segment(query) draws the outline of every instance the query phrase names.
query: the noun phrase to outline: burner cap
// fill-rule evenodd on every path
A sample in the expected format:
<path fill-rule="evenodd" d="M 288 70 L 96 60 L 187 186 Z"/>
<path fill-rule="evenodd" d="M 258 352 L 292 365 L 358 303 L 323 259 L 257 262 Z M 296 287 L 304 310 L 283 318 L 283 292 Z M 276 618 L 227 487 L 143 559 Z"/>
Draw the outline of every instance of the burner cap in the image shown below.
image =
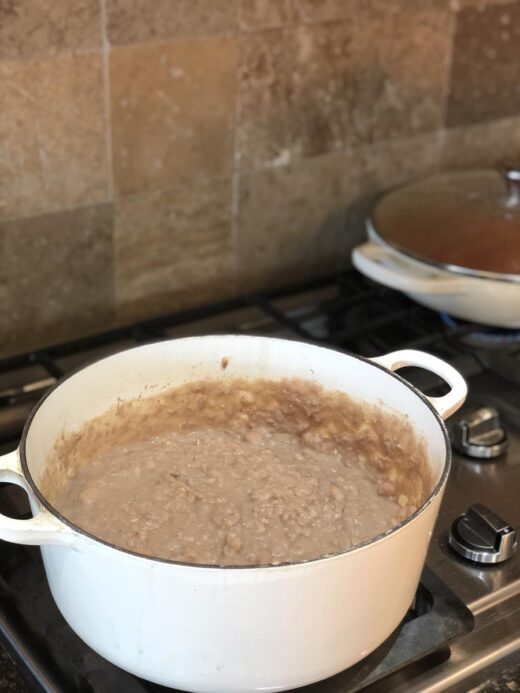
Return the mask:
<path fill-rule="evenodd" d="M 455 520 L 451 528 L 448 542 L 452 549 L 465 559 L 484 564 L 495 564 L 508 560 L 513 554 L 516 548 L 516 533 L 513 528 L 482 504 L 475 504 L 465 513 Z"/>

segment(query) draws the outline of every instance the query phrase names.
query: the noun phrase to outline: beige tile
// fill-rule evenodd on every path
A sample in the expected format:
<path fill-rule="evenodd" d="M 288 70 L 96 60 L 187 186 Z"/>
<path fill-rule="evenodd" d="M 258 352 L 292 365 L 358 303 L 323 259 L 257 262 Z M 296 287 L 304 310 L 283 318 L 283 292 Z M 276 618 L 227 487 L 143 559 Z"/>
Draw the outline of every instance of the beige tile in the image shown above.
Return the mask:
<path fill-rule="evenodd" d="M 293 117 L 295 112 L 293 104 L 293 69 L 295 50 L 295 35 L 289 31 L 266 31 L 243 37 L 240 42 L 239 65 L 237 132 L 238 151 L 242 170 L 251 170 L 267 165 L 276 165 L 277 162 L 288 163 L 300 149 Z"/>
<path fill-rule="evenodd" d="M 298 16 L 302 21 L 311 23 L 332 21 L 350 19 L 356 8 L 357 0 L 293 0 L 296 7 Z"/>
<path fill-rule="evenodd" d="M 110 59 L 113 162 L 116 189 L 123 193 L 187 184 L 202 178 L 226 177 L 232 174 L 233 162 L 236 65 L 236 50 L 235 39 L 223 38 L 212 38 L 204 40 L 180 41 L 166 45 L 131 46 L 113 49 Z"/>
<path fill-rule="evenodd" d="M 176 310 L 183 306 L 211 300 L 235 292 L 235 260 L 231 224 L 231 183 L 228 179 L 207 181 L 193 185 L 185 189 L 166 189 L 124 196 L 118 200 L 116 219 L 116 270 L 118 317 L 123 320 L 130 320 Z"/>
<path fill-rule="evenodd" d="M 88 332 L 106 329 L 114 318 L 113 273 L 113 210 L 111 205 L 100 205 L 30 218 L 0 223 L 0 240 L 3 262 L 1 273 L 7 299 L 3 304 L 0 327 L 4 340 L 0 347 L 1 352 L 24 350 L 39 345 L 52 343 Z"/>
<path fill-rule="evenodd" d="M 42 57 L 65 53 L 74 53 L 101 49 L 101 25 L 99 0 L 7 0 L 0 3 L 0 59 L 8 59 Z"/>
<path fill-rule="evenodd" d="M 446 122 L 449 127 L 514 116 L 520 113 L 520 85 L 518 77 L 520 70 L 520 0 L 504 5 L 490 5 L 484 8 L 470 7 L 461 10 L 457 15 L 446 118 Z"/>
<path fill-rule="evenodd" d="M 439 151 L 437 134 L 427 134 L 389 143 L 379 143 L 345 152 L 335 152 L 302 161 L 290 166 L 265 170 L 242 176 L 240 182 L 240 199 L 238 223 L 239 237 L 239 270 L 242 288 L 264 288 L 273 284 L 285 284 L 291 280 L 331 271 L 349 264 L 350 249 L 365 238 L 364 215 L 367 211 L 366 201 L 377 193 L 436 171 L 438 167 Z M 362 218 L 357 220 L 356 229 L 351 226 L 351 218 L 356 216 L 358 208 L 362 210 Z"/>
<path fill-rule="evenodd" d="M 112 44 L 144 43 L 167 40 L 171 38 L 233 34 L 236 28 L 237 18 L 237 0 L 152 0 L 107 0 L 107 33 Z"/>
<path fill-rule="evenodd" d="M 107 153 L 103 101 L 103 82 L 101 57 L 93 54 L 65 56 L 39 61 L 0 61 L 0 193 L 0 218 L 11 218 L 106 201 L 108 197 Z"/>
<path fill-rule="evenodd" d="M 284 284 L 292 280 L 335 269 L 344 259 L 342 255 L 344 227 L 347 207 L 359 195 L 358 166 L 355 156 L 333 153 L 302 161 L 298 165 L 255 172 L 241 177 L 238 225 L 239 233 L 239 272 L 242 288 L 267 287 L 273 284 Z"/>
<path fill-rule="evenodd" d="M 411 5 L 404 0 L 388 3 L 349 1 L 350 17 L 348 21 L 268 31 L 242 36 L 240 45 L 238 139 L 242 171 L 284 163 L 307 156 L 313 156 L 349 146 L 400 138 L 440 128 L 444 109 L 445 87 L 453 16 L 445 1 L 429 0 Z"/>
<path fill-rule="evenodd" d="M 469 168 L 492 167 L 498 164 L 501 159 L 511 158 L 511 156 L 520 158 L 520 117 L 516 117 L 469 126 L 450 128 L 443 133 L 442 156 L 441 164 L 444 170 Z"/>
<path fill-rule="evenodd" d="M 240 0 L 239 5 L 239 20 L 240 26 L 243 30 L 250 31 L 287 26 L 293 23 L 297 16 L 296 10 L 294 4 L 295 0 Z"/>
<path fill-rule="evenodd" d="M 376 143 L 356 150 L 357 159 L 359 164 L 359 177 L 360 187 L 363 194 L 378 193 L 435 173 L 439 168 L 440 164 L 442 136 L 438 131 L 396 141 Z"/>

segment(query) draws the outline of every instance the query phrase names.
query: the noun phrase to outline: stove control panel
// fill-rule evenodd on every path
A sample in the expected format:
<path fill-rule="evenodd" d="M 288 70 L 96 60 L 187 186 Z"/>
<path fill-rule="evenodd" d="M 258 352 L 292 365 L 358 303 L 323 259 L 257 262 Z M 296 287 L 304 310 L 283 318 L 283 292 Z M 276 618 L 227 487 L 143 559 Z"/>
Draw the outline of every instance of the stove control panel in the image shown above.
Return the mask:
<path fill-rule="evenodd" d="M 498 457 L 506 451 L 508 444 L 507 434 L 501 423 L 498 411 L 491 407 L 484 407 L 470 413 L 455 423 L 451 429 L 451 438 L 454 448 L 466 456 L 479 459 L 492 459 Z"/>
<path fill-rule="evenodd" d="M 504 562 L 512 556 L 516 548 L 516 533 L 514 529 L 485 506 L 481 504 L 474 504 L 469 510 L 454 521 L 449 534 L 448 542 L 452 549 L 464 558 L 480 564 L 494 564 Z"/>

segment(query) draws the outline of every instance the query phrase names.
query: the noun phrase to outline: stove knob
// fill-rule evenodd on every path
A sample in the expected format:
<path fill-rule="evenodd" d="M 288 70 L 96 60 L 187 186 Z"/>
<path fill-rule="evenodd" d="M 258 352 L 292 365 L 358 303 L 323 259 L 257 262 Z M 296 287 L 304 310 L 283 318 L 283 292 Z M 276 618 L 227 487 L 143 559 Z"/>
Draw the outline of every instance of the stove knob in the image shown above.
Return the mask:
<path fill-rule="evenodd" d="M 460 452 L 470 457 L 481 459 L 492 459 L 504 453 L 508 445 L 507 433 L 501 425 L 499 414 L 497 410 L 491 407 L 485 407 L 469 414 L 454 424 L 451 430 L 452 445 Z"/>
<path fill-rule="evenodd" d="M 516 548 L 516 533 L 514 529 L 482 504 L 475 504 L 465 513 L 455 520 L 451 528 L 448 543 L 460 556 L 477 563 L 494 564 L 508 560 L 513 554 Z"/>

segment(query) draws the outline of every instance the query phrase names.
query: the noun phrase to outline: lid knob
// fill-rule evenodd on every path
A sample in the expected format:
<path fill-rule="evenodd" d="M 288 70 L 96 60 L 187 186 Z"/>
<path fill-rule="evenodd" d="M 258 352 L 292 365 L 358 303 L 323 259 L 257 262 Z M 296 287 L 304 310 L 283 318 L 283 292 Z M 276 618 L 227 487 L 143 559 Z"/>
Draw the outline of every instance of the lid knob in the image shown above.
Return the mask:
<path fill-rule="evenodd" d="M 506 185 L 507 191 L 507 197 L 505 201 L 506 207 L 510 208 L 520 205 L 520 161 L 511 159 L 508 159 L 501 162 L 498 167 L 498 171 L 502 176 Z"/>

